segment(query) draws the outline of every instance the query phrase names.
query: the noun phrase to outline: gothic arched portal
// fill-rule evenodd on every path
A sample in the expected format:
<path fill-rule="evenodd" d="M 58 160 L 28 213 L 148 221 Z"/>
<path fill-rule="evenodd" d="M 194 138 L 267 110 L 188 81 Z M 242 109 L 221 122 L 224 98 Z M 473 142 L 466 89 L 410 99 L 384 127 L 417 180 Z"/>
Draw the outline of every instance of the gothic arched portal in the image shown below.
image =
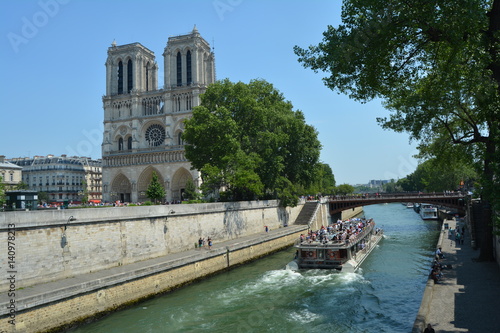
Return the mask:
<path fill-rule="evenodd" d="M 158 182 L 159 180 L 160 184 L 164 184 L 164 180 L 163 177 L 159 171 L 155 168 L 151 166 L 147 166 L 141 173 L 138 180 L 138 189 L 137 187 L 138 195 L 138 200 L 141 201 L 147 201 L 148 199 L 146 193 L 147 190 L 150 183 L 151 183 L 153 172 L 155 172 L 158 177 Z"/>
<path fill-rule="evenodd" d="M 131 202 L 131 197 L 132 187 L 130 182 L 128 178 L 122 174 L 118 174 L 114 179 L 112 183 L 111 190 L 111 200 L 114 201 L 119 200 L 122 202 Z"/>
<path fill-rule="evenodd" d="M 188 170 L 184 168 L 179 168 L 175 173 L 172 178 L 171 187 L 172 200 L 177 201 L 182 201 L 183 199 L 183 194 L 185 190 L 187 181 L 189 180 L 193 180 L 193 178 L 191 174 Z"/>

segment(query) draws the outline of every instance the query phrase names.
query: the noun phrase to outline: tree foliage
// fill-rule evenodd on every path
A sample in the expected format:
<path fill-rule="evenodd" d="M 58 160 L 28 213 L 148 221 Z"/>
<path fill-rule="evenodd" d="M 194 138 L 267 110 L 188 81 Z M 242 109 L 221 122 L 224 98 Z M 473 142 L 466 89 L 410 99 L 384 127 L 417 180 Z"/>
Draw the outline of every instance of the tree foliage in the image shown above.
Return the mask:
<path fill-rule="evenodd" d="M 156 172 L 153 171 L 152 175 L 152 179 L 149 185 L 148 186 L 146 193 L 147 197 L 154 201 L 155 205 L 159 200 L 161 202 L 165 196 L 165 190 L 163 186 L 159 181 Z"/>
<path fill-rule="evenodd" d="M 198 200 L 200 196 L 198 192 L 195 184 L 192 179 L 188 179 L 186 183 L 184 195 L 184 199 L 187 200 Z"/>
<path fill-rule="evenodd" d="M 241 82 L 233 83 L 226 79 L 211 85 L 201 97 L 201 105 L 194 108 L 192 118 L 185 121 L 185 131 L 182 136 L 186 143 L 186 156 L 191 162 L 193 167 L 200 170 L 203 182 L 202 189 L 205 194 L 214 193 L 221 189 L 226 192 L 220 196 L 232 200 L 251 200 L 259 198 L 280 198 L 283 205 L 295 205 L 297 201 L 297 186 L 307 187 L 317 180 L 318 162 L 321 146 L 315 129 L 306 123 L 302 112 L 293 110 L 292 104 L 284 99 L 283 95 L 269 83 L 263 80 L 253 80 L 247 84 Z"/>
<path fill-rule="evenodd" d="M 500 0 L 446 0 L 437 2 L 424 0 L 407 1 L 387 0 L 343 0 L 342 23 L 338 28 L 329 26 L 321 43 L 306 49 L 295 47 L 295 51 L 304 66 L 328 74 L 323 80 L 327 86 L 360 101 L 381 98 L 392 113 L 389 118 L 378 118 L 379 123 L 385 128 L 409 133 L 411 139 L 421 140 L 421 149 L 444 138 L 447 145 L 471 146 L 469 150 L 482 165 L 481 178 L 482 195 L 484 200 L 500 207 L 498 184 L 499 176 L 500 88 Z M 481 248 L 481 259 L 492 260 L 491 233 L 491 222 Z M 440 158 L 439 151 L 434 150 L 434 155 Z"/>
<path fill-rule="evenodd" d="M 355 190 L 354 186 L 347 184 L 342 184 L 338 186 L 337 186 L 335 190 L 335 193 L 339 195 L 346 195 L 353 194 Z"/>
<path fill-rule="evenodd" d="M 25 183 L 21 181 L 21 182 L 14 186 L 13 187 L 14 190 L 28 190 L 29 188 L 28 184 Z"/>
<path fill-rule="evenodd" d="M 47 203 L 49 200 L 49 194 L 47 192 L 41 191 L 37 193 L 38 199 L 38 203 L 40 204 Z"/>
<path fill-rule="evenodd" d="M 457 160 L 450 160 L 446 163 L 439 159 L 434 157 L 419 164 L 414 172 L 404 178 L 399 180 L 396 184 L 403 191 L 442 192 L 446 191 L 471 190 L 478 177 L 477 173 L 471 164 L 463 163 L 457 157 Z M 465 188 L 460 184 L 466 184 Z"/>
<path fill-rule="evenodd" d="M 86 180 L 82 180 L 82 183 L 81 181 L 83 192 L 82 190 L 81 202 L 85 205 L 88 203 L 89 199 L 89 194 L 88 190 L 87 181 Z"/>

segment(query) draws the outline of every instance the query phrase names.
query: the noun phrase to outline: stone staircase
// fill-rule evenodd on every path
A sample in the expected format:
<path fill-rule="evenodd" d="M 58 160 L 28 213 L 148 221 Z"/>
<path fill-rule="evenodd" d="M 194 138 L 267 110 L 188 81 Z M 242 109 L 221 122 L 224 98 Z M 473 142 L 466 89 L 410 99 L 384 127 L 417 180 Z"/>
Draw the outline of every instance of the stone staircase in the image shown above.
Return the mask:
<path fill-rule="evenodd" d="M 308 225 L 312 219 L 313 219 L 320 205 L 320 203 L 316 201 L 309 201 L 311 202 L 306 202 L 303 207 L 296 219 L 294 224 L 297 225 Z"/>

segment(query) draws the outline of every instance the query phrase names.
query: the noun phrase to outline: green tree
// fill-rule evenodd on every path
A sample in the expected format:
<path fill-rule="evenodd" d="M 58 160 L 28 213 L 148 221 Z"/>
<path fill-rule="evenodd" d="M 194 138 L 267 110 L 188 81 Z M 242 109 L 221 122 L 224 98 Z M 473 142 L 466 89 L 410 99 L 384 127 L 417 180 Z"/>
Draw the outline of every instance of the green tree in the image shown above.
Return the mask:
<path fill-rule="evenodd" d="M 84 190 L 80 193 L 82 193 L 82 197 L 81 201 L 85 206 L 88 202 L 89 198 L 87 182 L 86 180 L 83 180 L 81 184 L 82 184 L 82 189 Z"/>
<path fill-rule="evenodd" d="M 37 193 L 38 197 L 38 203 L 41 204 L 45 202 L 46 204 L 49 200 L 49 196 L 47 192 L 45 192 L 41 191 Z"/>
<path fill-rule="evenodd" d="M 28 190 L 29 188 L 28 184 L 24 183 L 25 182 L 21 182 L 14 186 L 15 191 L 16 190 Z"/>
<path fill-rule="evenodd" d="M 305 195 L 312 194 L 323 194 L 325 195 L 334 193 L 336 183 L 334 175 L 331 168 L 328 164 L 322 163 L 317 163 L 314 175 L 314 180 L 311 185 L 306 189 L 301 189 L 300 192 Z"/>
<path fill-rule="evenodd" d="M 283 95 L 268 82 L 261 80 L 253 80 L 247 84 L 241 82 L 233 83 L 226 79 L 211 85 L 201 97 L 201 105 L 193 109 L 193 117 L 185 121 L 185 130 L 183 137 L 186 143 L 186 156 L 191 162 L 193 167 L 200 170 L 203 182 L 202 189 L 206 195 L 208 190 L 213 194 L 221 189 L 225 191 L 220 199 L 239 200 L 251 200 L 259 198 L 280 198 L 282 205 L 292 206 L 298 204 L 297 187 L 307 188 L 317 179 L 317 167 L 321 146 L 315 129 L 306 123 L 302 112 L 293 110 L 292 104 L 284 99 Z"/>
<path fill-rule="evenodd" d="M 152 179 L 149 185 L 148 186 L 146 193 L 147 197 L 154 201 L 155 205 L 158 201 L 162 202 L 161 201 L 165 196 L 165 191 L 163 185 L 159 182 L 157 174 L 153 171 L 152 175 Z"/>
<path fill-rule="evenodd" d="M 342 185 L 338 185 L 335 190 L 335 193 L 339 195 L 346 195 L 353 194 L 355 190 L 355 189 L 352 185 L 346 184 L 340 184 Z"/>
<path fill-rule="evenodd" d="M 384 192 L 391 193 L 400 192 L 402 191 L 402 187 L 393 179 L 392 179 L 387 183 L 383 184 L 382 188 Z"/>
<path fill-rule="evenodd" d="M 188 179 L 186 183 L 184 194 L 184 199 L 189 200 L 198 200 L 200 197 L 199 192 L 198 194 L 196 186 L 194 183 L 192 179 Z"/>
<path fill-rule="evenodd" d="M 321 43 L 306 49 L 295 47 L 295 51 L 304 66 L 327 73 L 324 83 L 332 89 L 342 92 L 359 101 L 368 101 L 374 98 L 381 98 L 392 113 L 389 118 L 378 118 L 379 123 L 385 128 L 409 133 L 411 139 L 419 140 L 424 147 L 439 138 L 445 136 L 449 145 L 453 144 L 474 146 L 475 157 L 482 162 L 481 181 L 483 201 L 494 204 L 495 209 L 500 209 L 499 163 L 500 159 L 498 150 L 500 127 L 500 0 L 453 0 L 435 1 L 419 0 L 408 2 L 392 0 L 343 0 L 342 25 L 336 28 L 329 26 Z M 492 234 L 492 223 L 488 223 L 481 245 L 480 259 L 493 261 Z"/>

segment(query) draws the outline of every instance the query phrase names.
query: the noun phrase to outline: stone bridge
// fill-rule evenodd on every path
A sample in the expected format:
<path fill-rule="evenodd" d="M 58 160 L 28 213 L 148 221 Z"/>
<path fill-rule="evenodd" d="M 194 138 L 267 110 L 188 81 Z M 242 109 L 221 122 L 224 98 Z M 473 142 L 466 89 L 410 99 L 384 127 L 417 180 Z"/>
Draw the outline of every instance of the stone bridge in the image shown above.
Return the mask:
<path fill-rule="evenodd" d="M 380 194 L 364 194 L 348 196 L 333 196 L 328 199 L 330 213 L 331 215 L 350 209 L 357 207 L 378 204 L 395 202 L 408 203 L 427 203 L 439 206 L 444 206 L 451 209 L 455 209 L 460 213 L 465 213 L 466 203 L 466 196 L 461 193 L 384 193 Z"/>

